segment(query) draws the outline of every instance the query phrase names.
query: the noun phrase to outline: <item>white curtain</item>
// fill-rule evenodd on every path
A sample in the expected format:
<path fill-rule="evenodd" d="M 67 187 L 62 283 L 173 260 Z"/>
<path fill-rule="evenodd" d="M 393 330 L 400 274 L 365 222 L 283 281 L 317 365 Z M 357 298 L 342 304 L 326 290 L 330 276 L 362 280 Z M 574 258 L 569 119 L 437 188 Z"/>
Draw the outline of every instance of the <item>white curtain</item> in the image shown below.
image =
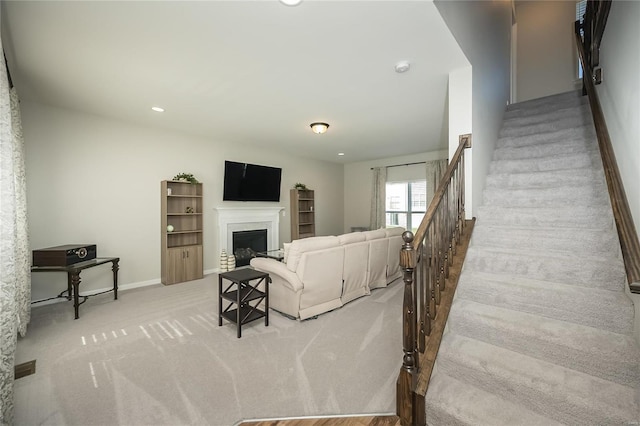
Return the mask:
<path fill-rule="evenodd" d="M 13 424 L 13 390 L 15 351 L 18 333 L 24 335 L 30 316 L 30 269 L 26 203 L 26 180 L 24 162 L 24 149 L 17 94 L 9 86 L 7 69 L 4 59 L 4 53 L 0 51 L 0 119 L 0 425 Z"/>
<path fill-rule="evenodd" d="M 441 159 L 443 160 L 438 160 L 426 162 L 427 195 L 427 207 L 432 199 L 443 175 L 447 169 L 448 163 L 448 159 Z"/>
<path fill-rule="evenodd" d="M 386 181 L 387 171 L 386 167 L 377 167 L 372 169 L 373 173 L 370 218 L 370 229 L 374 230 L 386 227 L 386 217 L 385 213 L 386 203 Z"/>

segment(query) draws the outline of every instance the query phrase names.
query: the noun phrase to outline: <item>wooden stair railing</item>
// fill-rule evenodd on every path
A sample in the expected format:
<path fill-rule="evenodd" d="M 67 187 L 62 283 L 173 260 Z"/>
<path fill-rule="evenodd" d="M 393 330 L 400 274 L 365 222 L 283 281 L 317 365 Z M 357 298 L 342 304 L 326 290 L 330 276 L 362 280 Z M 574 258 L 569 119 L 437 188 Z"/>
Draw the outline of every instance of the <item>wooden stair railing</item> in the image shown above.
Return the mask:
<path fill-rule="evenodd" d="M 599 100 L 595 86 L 599 79 L 593 69 L 599 65 L 599 48 L 610 7 L 612 1 L 594 1 L 590 0 L 587 5 L 584 22 L 576 21 L 574 26 L 575 30 L 575 39 L 583 70 L 583 91 L 587 94 L 592 113 L 613 213 L 621 247 L 629 288 L 632 293 L 640 293 L 640 244 L 627 199 L 602 109 Z M 584 36 L 580 36 L 583 29 Z"/>
<path fill-rule="evenodd" d="M 431 340 L 439 347 L 441 333 L 438 337 L 432 327 L 432 323 L 439 314 L 437 321 L 446 320 L 452 297 L 449 291 L 447 299 L 449 306 L 441 306 L 441 296 L 445 288 L 445 281 L 449 274 L 449 269 L 461 238 L 465 231 L 464 158 L 464 149 L 471 147 L 471 134 L 460 135 L 460 143 L 443 176 L 421 223 L 414 235 L 410 230 L 402 234 L 404 243 L 400 251 L 400 263 L 403 273 L 404 289 L 403 312 L 403 361 L 397 382 L 397 392 L 396 397 L 397 413 L 403 425 L 425 425 L 425 403 L 424 399 L 430 375 L 430 367 L 428 373 L 429 377 L 421 377 L 419 354 L 424 352 Z"/>

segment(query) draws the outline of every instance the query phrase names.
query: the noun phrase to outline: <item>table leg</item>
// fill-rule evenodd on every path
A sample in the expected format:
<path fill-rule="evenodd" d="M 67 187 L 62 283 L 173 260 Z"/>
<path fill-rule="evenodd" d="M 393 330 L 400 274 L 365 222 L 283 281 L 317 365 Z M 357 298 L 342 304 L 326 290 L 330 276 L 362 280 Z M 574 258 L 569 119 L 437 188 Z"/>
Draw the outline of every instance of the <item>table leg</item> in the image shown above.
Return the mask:
<path fill-rule="evenodd" d="M 72 286 L 71 273 L 67 273 L 68 277 L 67 284 L 68 284 L 67 295 L 67 300 L 71 300 L 72 296 Z"/>
<path fill-rule="evenodd" d="M 79 319 L 79 293 L 80 275 L 79 271 L 70 271 L 69 274 L 71 279 L 71 283 L 73 287 L 74 306 L 75 314 L 75 319 Z"/>
<path fill-rule="evenodd" d="M 222 326 L 222 305 L 223 301 L 222 296 L 222 278 L 223 277 L 219 276 L 219 301 L 218 306 L 219 304 L 219 326 Z"/>
<path fill-rule="evenodd" d="M 265 280 L 265 326 L 269 326 L 269 285 L 271 281 L 271 277 L 267 277 Z"/>
<path fill-rule="evenodd" d="M 113 264 L 112 268 L 113 274 L 113 284 L 114 296 L 114 300 L 118 299 L 117 295 L 118 287 L 118 276 L 119 264 L 118 260 L 115 260 L 111 263 Z"/>
<path fill-rule="evenodd" d="M 236 312 L 237 316 L 237 338 L 241 338 L 241 328 L 242 324 L 241 315 L 241 292 L 242 282 L 238 282 L 237 285 L 237 302 L 236 306 L 237 310 Z"/>

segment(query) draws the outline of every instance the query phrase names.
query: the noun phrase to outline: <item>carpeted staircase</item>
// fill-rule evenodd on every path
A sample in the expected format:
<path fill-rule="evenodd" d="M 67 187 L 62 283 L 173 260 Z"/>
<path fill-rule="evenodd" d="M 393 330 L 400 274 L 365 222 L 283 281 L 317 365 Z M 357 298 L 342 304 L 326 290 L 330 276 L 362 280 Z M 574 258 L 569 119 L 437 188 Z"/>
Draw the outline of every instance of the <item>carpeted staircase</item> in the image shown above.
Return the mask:
<path fill-rule="evenodd" d="M 640 350 L 632 334 L 633 304 L 624 291 L 626 279 L 588 102 L 578 91 L 515 104 L 508 107 L 485 189 L 483 206 L 478 211 L 476 224 L 426 398 L 427 424 L 432 425 L 640 425 Z"/>

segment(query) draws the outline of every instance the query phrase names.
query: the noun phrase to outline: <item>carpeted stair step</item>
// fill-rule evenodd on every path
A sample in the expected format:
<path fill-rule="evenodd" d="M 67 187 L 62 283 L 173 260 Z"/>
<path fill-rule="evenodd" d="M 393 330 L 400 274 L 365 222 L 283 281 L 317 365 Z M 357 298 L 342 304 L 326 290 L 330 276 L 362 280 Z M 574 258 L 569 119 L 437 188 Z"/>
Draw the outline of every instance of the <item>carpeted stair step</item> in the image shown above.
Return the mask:
<path fill-rule="evenodd" d="M 592 115 L 588 105 L 586 104 L 581 104 L 576 106 L 570 106 L 565 108 L 551 109 L 534 114 L 522 115 L 523 116 L 506 117 L 503 123 L 503 129 L 507 129 L 517 127 L 543 123 L 559 119 L 574 118 L 579 121 L 585 123 L 592 122 Z"/>
<path fill-rule="evenodd" d="M 633 386 L 640 382 L 640 358 L 635 340 L 632 336 L 615 333 L 569 322 L 546 318 L 535 315 L 457 298 L 446 325 L 451 332 L 498 346 L 539 359 L 545 360 L 555 364 L 627 386 Z"/>
<path fill-rule="evenodd" d="M 566 282 L 579 286 L 590 288 L 597 288 L 614 291 L 622 291 L 626 282 L 626 277 L 622 260 L 618 259 L 603 259 L 599 257 L 591 257 L 570 255 L 566 253 L 561 254 L 530 250 L 507 250 L 477 246 L 475 242 L 469 248 L 465 258 L 464 270 L 468 272 L 479 272 L 496 274 L 509 275 L 515 278 L 519 277 L 556 282 Z"/>
<path fill-rule="evenodd" d="M 602 170 L 594 170 L 591 168 L 583 168 L 579 169 L 570 169 L 550 171 L 514 173 L 498 173 L 487 176 L 486 185 L 487 188 L 502 188 L 506 189 L 525 188 L 545 188 L 563 186 L 575 186 L 591 184 L 595 182 L 600 183 L 604 182 L 604 176 Z"/>
<path fill-rule="evenodd" d="M 510 226 L 536 226 L 562 228 L 566 226 L 580 228 L 591 228 L 595 229 L 612 228 L 614 224 L 610 206 L 606 205 L 591 206 L 587 209 L 575 206 L 535 207 L 484 206 L 478 208 L 477 225 L 494 224 Z"/>
<path fill-rule="evenodd" d="M 602 164 L 598 154 L 590 152 L 577 153 L 558 155 L 551 157 L 545 158 L 543 162 L 540 158 L 509 159 L 511 160 L 493 160 L 490 164 L 489 174 L 520 173 L 544 171 L 565 170 L 589 168 L 594 168 L 594 170 L 602 169 Z"/>
<path fill-rule="evenodd" d="M 483 200 L 485 205 L 497 205 L 515 207 L 541 207 L 571 205 L 580 206 L 605 205 L 609 203 L 606 185 L 602 184 L 571 186 L 565 186 L 554 188 L 508 189 L 486 188 L 483 194 Z"/>
<path fill-rule="evenodd" d="M 500 138 L 510 137 L 527 136 L 540 133 L 554 132 L 568 129 L 590 125 L 594 125 L 590 115 L 583 114 L 578 116 L 560 117 L 557 116 L 543 122 L 527 124 L 522 124 L 519 126 L 515 126 L 507 127 L 503 126 L 499 133 Z"/>
<path fill-rule="evenodd" d="M 620 258 L 620 245 L 616 234 L 609 229 L 554 228 L 489 226 L 475 225 L 473 233 L 474 242 L 477 247 L 486 247 L 510 250 L 521 249 L 524 241 L 528 249 L 550 253 L 569 253 L 574 255 L 597 256 L 604 258 Z"/>
<path fill-rule="evenodd" d="M 503 147 L 495 149 L 493 159 L 497 160 L 530 159 L 535 158 L 542 159 L 548 157 L 553 157 L 559 155 L 566 155 L 584 153 L 597 152 L 598 148 L 596 144 L 588 142 L 583 139 L 574 139 L 535 145 L 531 145 L 515 147 Z"/>
<path fill-rule="evenodd" d="M 635 311 L 632 302 L 625 292 L 627 282 L 588 100 L 575 91 L 509 106 L 487 177 L 482 206 L 475 212 L 477 218 L 438 355 L 426 401 L 428 421 L 431 425 L 516 424 L 527 425 L 559 423 L 581 425 L 625 424 L 640 421 L 640 349 L 632 336 Z"/>
<path fill-rule="evenodd" d="M 428 392 L 426 398 L 426 416 L 427 424 L 432 426 L 441 425 L 454 426 L 477 425 L 508 426 L 520 425 L 535 426 L 560 426 L 561 424 L 496 395 L 485 391 L 479 388 L 457 380 L 435 370 L 430 379 Z"/>
<path fill-rule="evenodd" d="M 588 105 L 588 100 L 586 96 L 582 96 L 578 91 L 553 95 L 512 104 L 507 106 L 505 114 L 505 119 L 509 119 L 520 116 L 528 116 L 535 115 L 566 108 L 579 107 L 584 105 Z"/>
<path fill-rule="evenodd" d="M 447 334 L 441 345 L 436 364 L 438 371 L 509 400 L 528 409 L 563 423 L 581 425 L 627 424 L 638 419 L 638 411 L 636 403 L 637 391 L 633 388 L 605 380 L 493 345 L 459 335 Z"/>
<path fill-rule="evenodd" d="M 593 124 L 583 126 L 539 133 L 529 135 L 500 137 L 496 144 L 496 148 L 513 147 L 520 147 L 542 145 L 548 143 L 554 143 L 562 141 L 577 140 L 581 140 L 590 141 L 596 144 L 596 133 Z"/>
<path fill-rule="evenodd" d="M 571 280 L 564 283 L 545 281 L 513 276 L 476 272 L 472 274 L 465 272 L 460 277 L 455 297 L 476 302 L 532 314 L 547 318 L 570 322 L 622 334 L 630 334 L 633 330 L 634 305 L 623 291 L 613 291 L 595 288 L 589 289 L 571 284 Z"/>

